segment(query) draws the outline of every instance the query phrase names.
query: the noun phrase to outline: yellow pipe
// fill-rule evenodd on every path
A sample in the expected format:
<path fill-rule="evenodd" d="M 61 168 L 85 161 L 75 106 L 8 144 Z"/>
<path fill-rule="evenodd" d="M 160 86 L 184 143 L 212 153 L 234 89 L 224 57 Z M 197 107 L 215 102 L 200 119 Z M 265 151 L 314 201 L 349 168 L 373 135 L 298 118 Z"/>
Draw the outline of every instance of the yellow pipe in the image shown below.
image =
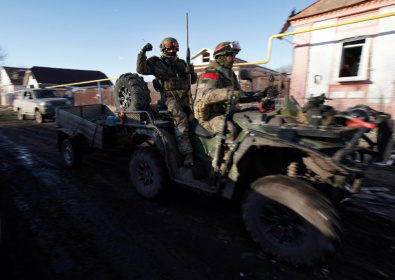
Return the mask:
<path fill-rule="evenodd" d="M 110 80 L 118 79 L 118 77 L 116 78 L 111 78 L 95 80 L 81 82 L 66 84 L 53 86 L 45 87 L 46 88 L 55 88 L 68 86 L 81 84 L 85 84 L 89 83 L 105 81 Z M 19 92 L 23 92 L 25 90 L 17 90 L 19 91 L 15 91 L 4 93 L 6 94 L 10 94 Z M 41 89 L 39 88 L 33 88 L 36 89 Z"/>
<path fill-rule="evenodd" d="M 66 84 L 53 86 L 45 87 L 48 88 L 53 88 L 69 86 L 73 85 L 77 85 L 90 83 L 97 82 L 106 81 L 115 79 L 119 79 L 117 78 L 109 78 L 105 79 L 93 80 L 89 81 L 81 82 Z"/>
<path fill-rule="evenodd" d="M 395 11 L 390 13 L 380 15 L 372 16 L 356 20 L 347 21 L 347 22 L 333 24 L 320 27 L 317 27 L 303 30 L 290 32 L 286 33 L 282 33 L 274 35 L 269 38 L 268 46 L 267 59 L 266 61 L 255 62 L 245 63 L 237 63 L 233 65 L 236 66 L 241 66 L 254 65 L 265 64 L 269 62 L 270 60 L 272 44 L 273 39 L 275 38 L 293 35 L 303 33 L 329 28 L 341 26 L 365 21 L 377 19 L 386 17 L 395 16 Z M 195 67 L 195 69 L 203 69 L 207 67 L 205 67 Z"/>

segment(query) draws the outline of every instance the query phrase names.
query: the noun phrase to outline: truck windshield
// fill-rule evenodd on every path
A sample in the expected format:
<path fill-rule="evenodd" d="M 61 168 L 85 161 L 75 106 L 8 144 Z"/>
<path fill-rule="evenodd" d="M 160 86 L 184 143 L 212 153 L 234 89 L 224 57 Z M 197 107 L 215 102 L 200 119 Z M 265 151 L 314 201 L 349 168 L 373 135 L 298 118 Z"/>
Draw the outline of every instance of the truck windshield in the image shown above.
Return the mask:
<path fill-rule="evenodd" d="M 35 90 L 34 93 L 35 91 L 36 98 L 53 98 L 60 97 L 57 91 L 53 90 Z"/>

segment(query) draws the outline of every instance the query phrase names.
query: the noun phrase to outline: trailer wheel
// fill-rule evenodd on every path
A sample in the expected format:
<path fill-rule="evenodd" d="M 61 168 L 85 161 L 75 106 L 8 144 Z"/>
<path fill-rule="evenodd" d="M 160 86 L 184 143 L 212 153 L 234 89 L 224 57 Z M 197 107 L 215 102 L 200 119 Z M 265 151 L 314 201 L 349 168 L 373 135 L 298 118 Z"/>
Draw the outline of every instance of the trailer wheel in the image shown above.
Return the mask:
<path fill-rule="evenodd" d="M 156 149 L 149 147 L 143 147 L 136 150 L 131 157 L 130 164 L 130 177 L 133 185 L 138 193 L 143 197 L 150 200 L 155 200 L 162 196 L 166 187 L 168 182 L 167 169 L 163 159 L 160 154 Z"/>
<path fill-rule="evenodd" d="M 258 179 L 252 185 L 252 189 L 245 196 L 243 202 L 243 219 L 247 229 L 255 241 L 260 244 L 263 250 L 281 260 L 295 264 L 311 265 L 324 259 L 328 252 L 334 252 L 339 240 L 340 226 L 337 214 L 329 201 L 306 182 L 293 178 L 281 175 L 275 175 Z"/>
<path fill-rule="evenodd" d="M 22 113 L 22 109 L 20 107 L 17 112 L 18 120 L 24 120 L 25 119 L 25 115 Z"/>
<path fill-rule="evenodd" d="M 44 122 L 44 118 L 42 114 L 39 110 L 36 110 L 35 113 L 35 118 L 37 123 L 42 123 Z"/>
<path fill-rule="evenodd" d="M 76 168 L 81 164 L 83 156 L 81 152 L 76 151 L 75 147 L 73 145 L 72 141 L 69 139 L 65 139 L 62 143 L 62 152 L 64 161 L 67 166 L 72 168 Z"/>
<path fill-rule="evenodd" d="M 137 74 L 127 73 L 120 76 L 116 82 L 114 89 L 114 105 L 118 111 L 125 109 L 133 111 L 148 110 L 151 100 L 150 95 L 150 91 L 147 84 L 144 80 L 145 79 Z"/>

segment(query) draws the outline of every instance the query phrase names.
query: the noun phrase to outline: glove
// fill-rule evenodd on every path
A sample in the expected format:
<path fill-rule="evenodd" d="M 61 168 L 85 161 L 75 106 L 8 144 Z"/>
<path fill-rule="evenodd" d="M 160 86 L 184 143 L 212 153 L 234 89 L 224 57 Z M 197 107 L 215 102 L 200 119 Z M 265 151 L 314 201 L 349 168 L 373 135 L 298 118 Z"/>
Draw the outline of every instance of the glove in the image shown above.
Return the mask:
<path fill-rule="evenodd" d="M 151 51 L 153 48 L 151 44 L 149 43 L 147 43 L 142 49 L 141 51 L 144 52 Z"/>
<path fill-rule="evenodd" d="M 191 64 L 187 64 L 186 67 L 186 73 L 191 74 L 192 74 L 196 71 L 194 71 L 194 66 Z"/>
<path fill-rule="evenodd" d="M 235 90 L 232 92 L 232 96 L 236 97 L 235 98 L 236 103 L 240 98 L 240 97 L 244 95 L 243 93 L 244 93 L 243 91 L 239 90 Z"/>

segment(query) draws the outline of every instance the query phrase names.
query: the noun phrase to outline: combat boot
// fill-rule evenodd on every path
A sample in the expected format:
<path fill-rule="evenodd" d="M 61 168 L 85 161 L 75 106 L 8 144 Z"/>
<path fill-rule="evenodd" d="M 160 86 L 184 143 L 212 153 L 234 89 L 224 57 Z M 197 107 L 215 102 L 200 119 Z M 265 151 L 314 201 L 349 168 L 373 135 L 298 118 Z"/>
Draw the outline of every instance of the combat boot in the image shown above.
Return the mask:
<path fill-rule="evenodd" d="M 184 166 L 193 166 L 194 164 L 193 153 L 187 153 L 184 157 Z"/>

